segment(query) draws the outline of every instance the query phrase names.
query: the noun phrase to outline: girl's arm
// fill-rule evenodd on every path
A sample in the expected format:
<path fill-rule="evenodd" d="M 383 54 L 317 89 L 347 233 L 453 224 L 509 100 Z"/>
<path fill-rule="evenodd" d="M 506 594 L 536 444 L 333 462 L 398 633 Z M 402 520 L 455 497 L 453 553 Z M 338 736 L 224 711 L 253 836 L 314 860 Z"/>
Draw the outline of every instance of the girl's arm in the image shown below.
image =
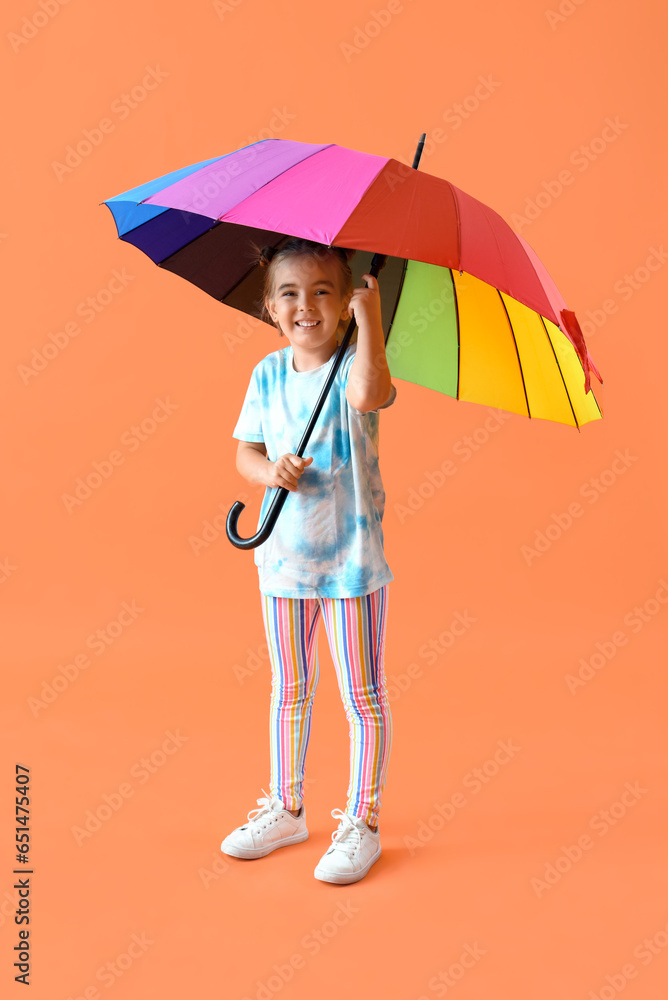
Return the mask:
<path fill-rule="evenodd" d="M 268 460 L 264 442 L 253 442 L 239 441 L 237 450 L 236 465 L 238 472 L 250 483 L 254 485 L 259 484 L 272 488 L 283 487 L 296 492 L 298 479 L 304 471 L 304 467 L 312 462 L 312 457 L 300 458 L 293 454 L 286 454 L 278 458 L 275 463 Z"/>
<path fill-rule="evenodd" d="M 253 442 L 239 441 L 236 458 L 236 467 L 238 472 L 250 483 L 254 485 L 260 484 L 265 485 L 266 467 L 269 463 L 266 457 L 266 447 L 264 442 Z"/>
<path fill-rule="evenodd" d="M 381 322 L 380 299 L 378 284 L 375 278 L 365 273 L 362 277 L 370 282 L 367 287 L 354 289 L 350 300 L 349 313 L 354 314 L 358 327 L 357 343 L 354 360 L 351 365 L 346 390 L 346 397 L 351 406 L 362 412 L 375 410 L 384 404 L 389 398 L 391 390 L 391 377 L 385 353 L 384 335 Z"/>

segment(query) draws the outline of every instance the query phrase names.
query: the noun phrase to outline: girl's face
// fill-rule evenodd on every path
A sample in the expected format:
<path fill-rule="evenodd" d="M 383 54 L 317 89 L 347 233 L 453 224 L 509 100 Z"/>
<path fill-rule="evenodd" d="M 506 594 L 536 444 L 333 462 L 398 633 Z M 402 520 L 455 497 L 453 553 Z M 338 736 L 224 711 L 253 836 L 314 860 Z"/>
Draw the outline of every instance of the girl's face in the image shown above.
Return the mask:
<path fill-rule="evenodd" d="M 277 265 L 274 275 L 274 296 L 267 304 L 270 314 L 292 345 L 306 350 L 331 347 L 332 351 L 337 347 L 337 331 L 342 321 L 349 317 L 348 310 L 350 294 L 344 295 L 341 290 L 341 272 L 336 260 L 321 260 L 303 256 L 284 260 Z"/>

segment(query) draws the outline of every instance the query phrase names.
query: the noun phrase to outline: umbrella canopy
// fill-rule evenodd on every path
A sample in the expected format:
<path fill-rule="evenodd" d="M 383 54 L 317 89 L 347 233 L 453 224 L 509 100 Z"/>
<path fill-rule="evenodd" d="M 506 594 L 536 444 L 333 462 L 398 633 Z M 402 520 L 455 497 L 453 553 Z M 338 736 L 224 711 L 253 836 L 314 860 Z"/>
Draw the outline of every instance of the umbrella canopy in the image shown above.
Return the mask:
<path fill-rule="evenodd" d="M 334 144 L 320 145 L 270 138 L 178 170 L 106 200 L 121 239 L 138 247 L 160 266 L 187 279 L 223 303 L 260 317 L 262 275 L 255 263 L 257 245 L 279 246 L 290 235 L 358 250 L 351 266 L 356 277 L 367 271 L 372 252 L 388 255 L 380 284 L 387 357 L 391 374 L 461 399 L 577 426 L 602 416 L 589 382 L 592 371 L 602 381 L 585 343 L 578 323 L 532 248 L 497 213 L 446 180 L 405 166 L 395 159 L 355 151 Z"/>

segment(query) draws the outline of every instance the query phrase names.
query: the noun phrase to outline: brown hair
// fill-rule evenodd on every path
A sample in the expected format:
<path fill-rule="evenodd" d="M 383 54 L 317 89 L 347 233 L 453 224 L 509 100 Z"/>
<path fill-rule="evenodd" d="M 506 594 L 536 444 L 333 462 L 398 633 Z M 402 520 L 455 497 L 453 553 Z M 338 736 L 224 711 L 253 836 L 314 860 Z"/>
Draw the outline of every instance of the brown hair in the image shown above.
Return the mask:
<path fill-rule="evenodd" d="M 353 288 L 353 276 L 348 262 L 354 254 L 355 250 L 335 246 L 331 246 L 297 237 L 291 237 L 288 241 L 278 248 L 269 245 L 262 248 L 255 247 L 257 253 L 256 262 L 264 271 L 264 279 L 260 320 L 276 327 L 265 302 L 273 297 L 275 272 L 278 265 L 283 260 L 298 257 L 305 257 L 315 260 L 335 260 L 339 266 L 341 291 L 343 295 L 352 294 Z M 277 327 L 282 337 L 283 332 Z"/>

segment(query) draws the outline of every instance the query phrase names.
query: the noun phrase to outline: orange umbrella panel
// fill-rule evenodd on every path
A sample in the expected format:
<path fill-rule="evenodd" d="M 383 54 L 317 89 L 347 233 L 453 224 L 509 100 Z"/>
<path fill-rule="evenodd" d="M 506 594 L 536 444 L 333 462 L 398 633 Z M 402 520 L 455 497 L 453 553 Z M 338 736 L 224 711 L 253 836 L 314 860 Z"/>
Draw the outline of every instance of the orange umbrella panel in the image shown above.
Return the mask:
<path fill-rule="evenodd" d="M 583 392 L 583 365 L 570 339 L 552 321 L 489 284 L 465 272 L 408 259 L 401 293 L 386 345 L 390 374 L 459 399 L 489 405 L 531 417 L 550 420 L 578 427 L 603 416 L 592 391 Z"/>

